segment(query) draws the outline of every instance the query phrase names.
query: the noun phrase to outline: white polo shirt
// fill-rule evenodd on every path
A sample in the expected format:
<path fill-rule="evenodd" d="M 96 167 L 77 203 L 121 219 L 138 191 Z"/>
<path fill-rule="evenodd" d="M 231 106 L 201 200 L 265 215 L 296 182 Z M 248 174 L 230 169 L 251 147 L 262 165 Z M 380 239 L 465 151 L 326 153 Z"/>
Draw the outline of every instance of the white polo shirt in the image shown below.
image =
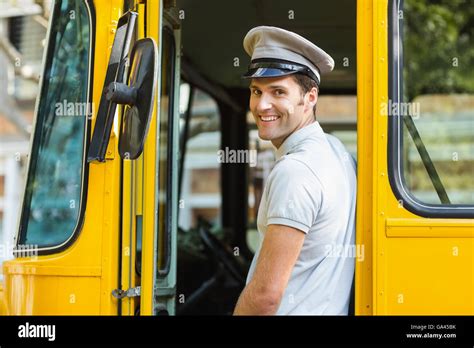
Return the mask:
<path fill-rule="evenodd" d="M 279 308 L 276 314 L 283 315 L 319 315 L 323 314 L 340 315 L 347 315 L 351 287 L 354 273 L 354 255 L 353 251 L 355 231 L 356 173 L 354 161 L 341 142 L 333 136 L 324 133 L 318 122 L 314 122 L 290 135 L 276 151 L 276 163 L 267 180 L 259 208 L 257 222 L 260 238 L 260 242 L 251 265 L 247 279 L 247 283 L 251 280 L 268 225 L 273 224 L 286 225 L 300 230 L 306 234 L 302 249 L 293 269 Z"/>

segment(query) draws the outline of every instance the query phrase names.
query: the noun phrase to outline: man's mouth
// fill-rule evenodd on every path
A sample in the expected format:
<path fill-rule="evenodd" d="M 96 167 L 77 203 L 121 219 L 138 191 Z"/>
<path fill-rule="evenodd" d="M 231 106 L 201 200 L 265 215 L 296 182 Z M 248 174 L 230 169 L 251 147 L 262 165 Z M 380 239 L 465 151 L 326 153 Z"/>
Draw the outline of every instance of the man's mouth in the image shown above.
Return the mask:
<path fill-rule="evenodd" d="M 265 116 L 259 115 L 260 120 L 264 122 L 272 122 L 280 118 L 280 116 L 274 115 Z"/>

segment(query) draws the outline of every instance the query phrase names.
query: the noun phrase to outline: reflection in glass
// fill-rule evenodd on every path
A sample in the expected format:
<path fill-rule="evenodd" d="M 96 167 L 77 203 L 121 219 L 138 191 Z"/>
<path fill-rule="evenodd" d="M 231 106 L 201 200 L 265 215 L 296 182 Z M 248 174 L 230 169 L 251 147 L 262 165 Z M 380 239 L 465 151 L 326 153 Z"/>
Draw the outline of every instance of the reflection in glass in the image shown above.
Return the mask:
<path fill-rule="evenodd" d="M 75 230 L 80 210 L 83 169 L 84 138 L 88 114 L 92 111 L 87 99 L 90 37 L 89 15 L 84 1 L 57 1 L 53 12 L 51 32 L 38 111 L 21 221 L 19 244 L 46 246 L 58 245 L 68 240 Z"/>

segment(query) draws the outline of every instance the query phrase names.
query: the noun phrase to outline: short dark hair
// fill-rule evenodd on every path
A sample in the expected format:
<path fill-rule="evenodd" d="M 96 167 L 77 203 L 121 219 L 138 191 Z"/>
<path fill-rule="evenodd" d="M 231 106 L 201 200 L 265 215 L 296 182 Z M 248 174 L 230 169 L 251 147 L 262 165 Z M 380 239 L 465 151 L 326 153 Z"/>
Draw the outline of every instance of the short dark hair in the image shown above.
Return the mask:
<path fill-rule="evenodd" d="M 293 76 L 296 83 L 301 87 L 302 93 L 304 95 L 308 92 L 314 87 L 317 89 L 318 95 L 319 93 L 319 87 L 314 79 L 311 78 L 303 74 L 299 73 L 295 73 L 295 74 L 290 75 Z M 313 108 L 313 114 L 316 119 L 316 103 Z"/>

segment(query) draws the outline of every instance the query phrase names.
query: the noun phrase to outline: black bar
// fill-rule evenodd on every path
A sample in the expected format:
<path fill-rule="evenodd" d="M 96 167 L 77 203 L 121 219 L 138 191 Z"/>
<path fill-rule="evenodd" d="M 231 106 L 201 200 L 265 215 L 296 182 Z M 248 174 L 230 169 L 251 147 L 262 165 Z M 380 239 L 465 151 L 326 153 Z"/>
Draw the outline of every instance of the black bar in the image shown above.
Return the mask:
<path fill-rule="evenodd" d="M 439 344 L 446 346 L 462 346 L 471 347 L 474 341 L 473 330 L 473 317 L 407 316 L 387 317 L 339 317 L 335 316 L 315 317 L 203 317 L 191 316 L 169 317 L 75 317 L 0 317 L 0 344 L 2 348 L 15 344 L 27 345 L 50 344 L 114 344 L 118 343 L 135 345 L 141 342 L 153 343 L 158 347 L 162 344 L 188 343 L 194 345 L 199 343 L 214 344 L 271 344 L 275 343 L 286 344 L 292 347 L 299 343 L 306 343 L 316 346 L 323 344 L 400 344 L 433 346 Z M 51 335 L 44 337 L 19 337 L 19 331 L 27 328 L 31 331 L 32 325 L 54 325 L 54 342 Z M 435 338 L 431 335 L 456 335 L 456 337 Z M 408 335 L 422 335 L 419 337 L 408 337 Z"/>

